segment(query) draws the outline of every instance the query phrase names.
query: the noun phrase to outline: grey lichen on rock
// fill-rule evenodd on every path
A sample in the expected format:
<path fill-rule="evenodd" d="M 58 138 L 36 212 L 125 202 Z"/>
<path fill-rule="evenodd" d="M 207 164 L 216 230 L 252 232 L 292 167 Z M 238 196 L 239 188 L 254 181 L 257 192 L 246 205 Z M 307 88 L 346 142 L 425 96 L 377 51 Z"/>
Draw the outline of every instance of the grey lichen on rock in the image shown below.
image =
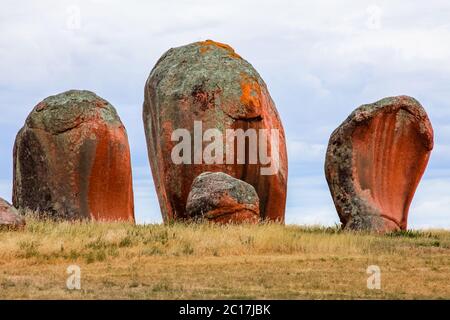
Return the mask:
<path fill-rule="evenodd" d="M 199 175 L 194 181 L 188 198 L 186 210 L 187 214 L 190 219 L 204 219 L 216 222 L 257 222 L 259 217 L 259 198 L 253 186 L 241 180 L 232 177 L 222 172 L 206 172 Z"/>
<path fill-rule="evenodd" d="M 31 129 L 41 129 L 53 134 L 60 134 L 77 127 L 82 123 L 95 120 L 100 116 L 102 120 L 112 124 L 120 124 L 120 119 L 115 108 L 107 101 L 90 91 L 84 90 L 72 90 L 48 97 L 38 104 L 29 115 L 26 122 L 26 126 Z"/>
<path fill-rule="evenodd" d="M 246 80 L 254 82 L 265 88 L 265 84 L 258 73 L 251 64 L 236 54 L 232 48 L 226 45 L 208 40 L 168 50 L 157 63 L 148 78 L 157 83 L 155 95 L 163 108 L 169 108 L 174 104 L 170 101 L 192 96 L 201 102 L 204 108 L 215 108 L 217 113 L 225 113 L 221 118 L 226 115 L 234 119 L 245 119 L 251 117 L 257 117 L 256 110 L 251 110 L 243 103 L 236 106 L 236 97 L 242 97 L 242 82 Z M 256 97 L 257 92 L 250 93 Z M 179 77 L 180 73 L 187 76 Z M 217 60 L 223 62 L 218 65 Z M 214 101 L 217 97 L 220 101 Z"/>

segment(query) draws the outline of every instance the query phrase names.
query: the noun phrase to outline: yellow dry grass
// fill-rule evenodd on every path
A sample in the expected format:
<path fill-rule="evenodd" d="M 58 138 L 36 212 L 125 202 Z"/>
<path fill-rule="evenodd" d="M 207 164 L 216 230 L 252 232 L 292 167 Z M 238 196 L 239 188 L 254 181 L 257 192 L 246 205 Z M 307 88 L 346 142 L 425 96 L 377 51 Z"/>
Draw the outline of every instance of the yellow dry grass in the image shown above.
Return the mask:
<path fill-rule="evenodd" d="M 175 224 L 170 226 L 156 225 L 135 226 L 119 223 L 76 223 L 29 220 L 24 231 L 0 231 L 0 299 L 293 299 L 407 299 L 414 298 L 437 299 L 450 299 L 450 231 L 437 231 L 407 232 L 381 236 L 367 234 L 343 232 L 335 228 L 265 225 L 239 225 L 221 226 L 196 224 L 192 225 Z M 78 265 L 81 269 L 81 290 L 70 291 L 66 287 L 68 265 Z M 368 290 L 366 269 L 370 265 L 378 265 L 381 269 L 381 290 Z"/>

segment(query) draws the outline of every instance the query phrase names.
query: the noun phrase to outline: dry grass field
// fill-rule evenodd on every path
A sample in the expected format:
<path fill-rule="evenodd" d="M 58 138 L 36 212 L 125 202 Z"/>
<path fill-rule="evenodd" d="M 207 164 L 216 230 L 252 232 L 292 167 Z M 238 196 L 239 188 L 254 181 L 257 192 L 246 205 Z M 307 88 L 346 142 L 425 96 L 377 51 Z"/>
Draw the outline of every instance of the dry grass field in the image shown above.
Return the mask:
<path fill-rule="evenodd" d="M 0 299 L 412 299 L 450 299 L 450 231 L 414 231 L 381 236 L 344 232 L 336 228 L 309 228 L 297 226 L 263 225 L 257 226 L 173 225 L 169 226 L 157 225 L 135 226 L 117 223 L 75 223 L 28 220 L 25 230 L 14 232 L 0 230 Z M 81 290 L 68 290 L 66 286 L 68 265 L 78 265 L 81 269 Z M 378 265 L 381 270 L 381 289 L 368 290 L 366 269 L 370 265 Z"/>

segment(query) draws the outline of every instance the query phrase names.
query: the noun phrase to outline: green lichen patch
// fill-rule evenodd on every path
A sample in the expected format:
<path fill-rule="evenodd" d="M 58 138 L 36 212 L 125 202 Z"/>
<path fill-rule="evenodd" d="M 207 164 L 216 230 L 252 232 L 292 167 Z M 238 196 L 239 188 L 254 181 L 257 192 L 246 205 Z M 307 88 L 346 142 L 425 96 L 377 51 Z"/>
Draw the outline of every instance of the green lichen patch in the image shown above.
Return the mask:
<path fill-rule="evenodd" d="M 53 134 L 59 134 L 68 131 L 77 127 L 83 123 L 90 121 L 97 120 L 103 121 L 109 124 L 120 124 L 121 122 L 116 110 L 110 103 L 92 92 L 84 90 L 71 90 L 47 98 L 38 104 L 33 110 L 27 119 L 26 123 L 29 128 L 41 129 Z"/>
<path fill-rule="evenodd" d="M 180 47 L 171 49 L 164 54 L 151 72 L 148 85 L 157 84 L 155 95 L 164 111 L 174 117 L 178 110 L 170 110 L 174 103 L 183 100 L 199 104 L 203 108 L 216 108 L 220 112 L 235 118 L 245 117 L 248 112 L 247 106 L 239 103 L 243 94 L 242 79 L 251 79 L 256 85 L 265 88 L 265 84 L 258 73 L 250 63 L 236 55 L 228 46 L 206 41 L 194 43 Z"/>

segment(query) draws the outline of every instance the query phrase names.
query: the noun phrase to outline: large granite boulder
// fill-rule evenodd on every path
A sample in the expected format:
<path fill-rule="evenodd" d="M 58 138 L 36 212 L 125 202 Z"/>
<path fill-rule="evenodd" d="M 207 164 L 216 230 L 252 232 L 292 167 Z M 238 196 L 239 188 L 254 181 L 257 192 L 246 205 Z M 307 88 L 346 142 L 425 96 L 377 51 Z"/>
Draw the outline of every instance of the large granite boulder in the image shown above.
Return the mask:
<path fill-rule="evenodd" d="M 54 217 L 66 219 L 87 219 L 114 221 L 134 221 L 134 208 L 129 144 L 126 131 L 114 107 L 105 100 L 88 91 L 72 90 L 47 98 L 38 104 L 29 115 L 24 126 L 17 135 L 14 151 L 14 178 L 13 205 L 18 208 L 32 210 Z"/>
<path fill-rule="evenodd" d="M 355 230 L 366 230 L 378 232 L 386 232 L 406 229 L 409 208 L 416 189 L 427 165 L 433 145 L 433 130 L 425 110 L 415 99 L 405 96 L 399 96 L 383 99 L 377 102 L 359 107 L 333 132 L 330 139 L 326 157 L 325 171 L 330 190 L 338 213 L 344 228 Z"/>
<path fill-rule="evenodd" d="M 187 218 L 186 203 L 194 179 L 203 172 L 222 172 L 251 184 L 259 195 L 261 219 L 284 222 L 287 184 L 287 156 L 284 131 L 277 111 L 264 82 L 254 68 L 227 45 L 208 40 L 171 49 L 163 55 L 152 70 L 145 87 L 145 96 L 143 117 L 147 139 L 149 157 L 163 217 L 165 222 Z M 242 129 L 245 134 L 252 128 L 258 135 L 259 151 L 255 152 L 250 142 L 246 144 L 240 157 L 237 146 L 233 153 L 227 145 L 228 140 L 227 129 Z M 174 160 L 174 152 L 183 139 L 176 132 L 180 129 L 193 140 L 188 142 L 191 150 L 184 150 L 175 156 L 182 155 L 183 161 Z M 223 142 L 224 147 L 211 154 L 214 158 L 206 161 L 204 155 L 210 143 L 217 140 Z M 262 157 L 255 159 L 262 150 L 266 151 L 270 161 L 261 161 Z M 268 139 L 270 129 L 276 131 L 276 139 Z"/>
<path fill-rule="evenodd" d="M 21 228 L 25 226 L 25 219 L 19 215 L 18 211 L 13 207 L 8 202 L 1 198 L 0 199 L 0 230 L 15 230 Z"/>
<path fill-rule="evenodd" d="M 189 219 L 201 219 L 219 223 L 239 223 L 244 222 L 251 223 L 255 223 L 259 221 L 259 198 L 253 186 L 241 180 L 232 177 L 222 172 L 205 172 L 195 178 L 187 201 L 186 212 Z"/>

